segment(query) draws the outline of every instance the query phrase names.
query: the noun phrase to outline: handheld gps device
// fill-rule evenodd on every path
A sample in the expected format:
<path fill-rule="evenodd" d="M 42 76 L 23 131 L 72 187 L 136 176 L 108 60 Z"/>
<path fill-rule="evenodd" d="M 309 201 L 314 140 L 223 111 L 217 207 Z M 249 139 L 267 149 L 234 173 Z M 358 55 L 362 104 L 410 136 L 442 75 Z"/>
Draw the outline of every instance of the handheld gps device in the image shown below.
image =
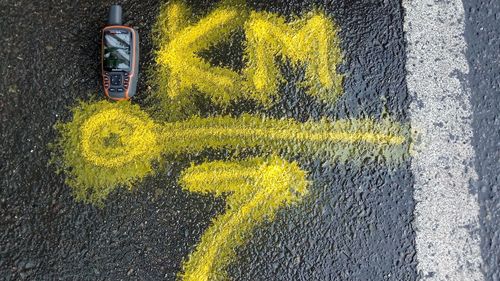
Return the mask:
<path fill-rule="evenodd" d="M 137 31 L 132 28 L 122 24 L 122 9 L 120 5 L 112 5 L 109 12 L 108 22 L 107 26 L 102 29 L 102 44 L 101 55 L 102 75 L 104 90 L 107 97 L 114 100 L 126 100 L 135 95 L 138 77 L 139 51 L 139 39 Z"/>

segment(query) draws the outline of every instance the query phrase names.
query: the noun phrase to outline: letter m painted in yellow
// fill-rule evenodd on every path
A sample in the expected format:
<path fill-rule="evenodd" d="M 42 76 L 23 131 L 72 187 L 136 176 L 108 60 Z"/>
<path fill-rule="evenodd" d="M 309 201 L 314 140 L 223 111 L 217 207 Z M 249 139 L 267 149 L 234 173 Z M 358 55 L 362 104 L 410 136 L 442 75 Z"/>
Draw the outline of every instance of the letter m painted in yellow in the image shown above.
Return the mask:
<path fill-rule="evenodd" d="M 276 57 L 282 60 L 289 59 L 294 66 L 305 65 L 305 78 L 301 86 L 305 86 L 309 94 L 327 102 L 334 102 L 342 92 L 342 75 L 337 73 L 337 66 L 341 63 L 342 59 L 336 25 L 322 13 L 311 13 L 301 19 L 288 23 L 283 18 L 270 13 L 256 12 L 251 14 L 249 19 L 245 24 L 245 33 L 247 41 L 246 50 L 246 56 L 248 65 L 245 71 L 253 98 L 269 104 L 271 98 L 278 93 L 279 82 L 283 79 L 275 61 Z"/>

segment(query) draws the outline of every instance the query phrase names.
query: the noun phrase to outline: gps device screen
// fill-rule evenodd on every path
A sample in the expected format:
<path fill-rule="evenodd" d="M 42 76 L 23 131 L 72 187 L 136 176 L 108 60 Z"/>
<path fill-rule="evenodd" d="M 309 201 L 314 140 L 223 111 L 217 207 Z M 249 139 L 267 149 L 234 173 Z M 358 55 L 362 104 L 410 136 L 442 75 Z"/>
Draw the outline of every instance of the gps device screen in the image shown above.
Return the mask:
<path fill-rule="evenodd" d="M 104 70 L 109 71 L 130 71 L 131 54 L 132 34 L 127 31 L 105 31 L 104 36 L 104 63 L 103 61 Z"/>

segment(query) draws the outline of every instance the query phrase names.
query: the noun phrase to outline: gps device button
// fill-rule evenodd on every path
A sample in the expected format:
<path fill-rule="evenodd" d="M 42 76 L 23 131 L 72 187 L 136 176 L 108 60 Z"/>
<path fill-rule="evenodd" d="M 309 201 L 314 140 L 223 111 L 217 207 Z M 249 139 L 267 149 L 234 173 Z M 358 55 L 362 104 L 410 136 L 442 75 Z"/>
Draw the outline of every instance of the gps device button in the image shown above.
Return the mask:
<path fill-rule="evenodd" d="M 109 91 L 111 92 L 115 92 L 117 90 L 114 88 L 110 88 Z"/>
<path fill-rule="evenodd" d="M 111 78 L 111 84 L 114 85 L 120 85 L 121 83 L 121 75 L 113 75 Z"/>
<path fill-rule="evenodd" d="M 118 88 L 117 91 L 119 92 L 123 92 L 125 90 L 122 88 Z"/>

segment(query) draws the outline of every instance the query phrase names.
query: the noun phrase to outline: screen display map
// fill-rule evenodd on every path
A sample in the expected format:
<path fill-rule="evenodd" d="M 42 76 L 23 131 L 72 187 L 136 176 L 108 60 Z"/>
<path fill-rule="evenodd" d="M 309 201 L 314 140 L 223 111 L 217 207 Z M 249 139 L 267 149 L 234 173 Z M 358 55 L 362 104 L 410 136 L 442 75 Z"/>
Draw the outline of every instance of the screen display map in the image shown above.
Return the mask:
<path fill-rule="evenodd" d="M 130 71 L 132 35 L 129 31 L 106 31 L 104 34 L 104 60 L 103 64 L 104 70 L 109 71 Z"/>

